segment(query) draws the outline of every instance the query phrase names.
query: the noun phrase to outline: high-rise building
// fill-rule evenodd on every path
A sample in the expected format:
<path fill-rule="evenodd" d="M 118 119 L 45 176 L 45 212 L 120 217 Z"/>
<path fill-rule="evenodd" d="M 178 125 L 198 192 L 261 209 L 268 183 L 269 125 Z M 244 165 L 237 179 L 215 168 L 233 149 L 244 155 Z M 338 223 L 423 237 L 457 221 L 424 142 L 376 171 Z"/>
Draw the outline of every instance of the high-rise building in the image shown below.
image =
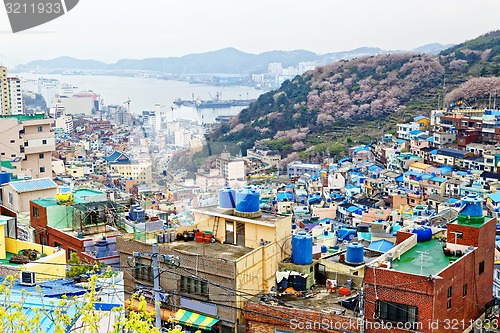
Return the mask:
<path fill-rule="evenodd" d="M 9 91 L 7 75 L 7 68 L 4 66 L 0 66 L 0 92 L 1 114 L 4 115 L 8 115 L 10 111 L 9 100 Z"/>
<path fill-rule="evenodd" d="M 24 106 L 21 85 L 21 80 L 16 77 L 7 77 L 7 68 L 4 66 L 0 66 L 0 93 L 1 115 L 20 115 L 24 113 Z"/>
<path fill-rule="evenodd" d="M 19 115 L 24 114 L 24 106 L 22 90 L 21 85 L 21 80 L 16 77 L 7 77 L 9 93 L 10 109 L 9 114 L 14 115 Z"/>

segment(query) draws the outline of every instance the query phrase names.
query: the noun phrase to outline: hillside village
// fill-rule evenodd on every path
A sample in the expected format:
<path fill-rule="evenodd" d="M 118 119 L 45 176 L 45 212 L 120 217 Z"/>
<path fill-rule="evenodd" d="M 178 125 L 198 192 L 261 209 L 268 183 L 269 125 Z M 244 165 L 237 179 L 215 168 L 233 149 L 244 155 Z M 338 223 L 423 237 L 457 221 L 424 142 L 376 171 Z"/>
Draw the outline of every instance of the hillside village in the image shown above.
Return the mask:
<path fill-rule="evenodd" d="M 200 170 L 191 178 L 186 170 L 169 170 L 171 160 L 201 146 L 205 129 L 182 121 L 165 122 L 168 131 L 149 131 L 156 120 L 148 120 L 145 114 L 135 119 L 124 107 L 113 107 L 104 118 L 100 113 L 60 116 L 43 113 L 13 114 L 6 109 L 0 119 L 1 185 L 0 227 L 0 275 L 16 277 L 9 300 L 18 301 L 29 290 L 23 311 L 42 307 L 47 301 L 86 293 L 82 282 L 89 278 L 92 265 L 113 270 L 99 282 L 103 294 L 95 305 L 105 316 L 137 293 L 149 302 L 147 310 L 157 314 L 157 322 L 164 330 L 179 325 L 186 331 L 243 332 L 414 332 L 493 331 L 497 326 L 500 285 L 500 229 L 498 220 L 500 209 L 500 113 L 495 103 L 487 110 L 460 105 L 415 116 L 411 122 L 397 124 L 396 133 L 382 133 L 369 145 L 352 145 L 343 159 L 328 157 L 316 164 L 298 160 L 286 162 L 286 175 L 278 172 L 287 156 L 259 144 L 246 151 L 246 156 L 234 156 L 227 150 L 216 156 L 210 170 Z M 128 311 L 142 311 L 138 303 L 127 303 Z M 55 326 L 48 321 L 44 331 L 55 332 Z M 36 293 L 37 285 L 45 292 Z"/>

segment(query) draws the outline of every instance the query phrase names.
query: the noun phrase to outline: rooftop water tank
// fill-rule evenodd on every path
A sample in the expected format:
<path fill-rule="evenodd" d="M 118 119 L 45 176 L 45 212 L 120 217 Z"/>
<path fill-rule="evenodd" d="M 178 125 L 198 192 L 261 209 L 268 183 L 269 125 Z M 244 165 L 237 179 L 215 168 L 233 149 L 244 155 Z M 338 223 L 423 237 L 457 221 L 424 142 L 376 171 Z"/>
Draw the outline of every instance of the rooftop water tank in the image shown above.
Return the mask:
<path fill-rule="evenodd" d="M 133 220 L 138 221 L 136 222 L 141 223 L 145 222 L 145 210 L 142 208 L 136 208 L 132 213 L 133 218 L 134 216 Z"/>
<path fill-rule="evenodd" d="M 244 186 L 246 187 L 236 190 L 236 205 L 234 214 L 237 216 L 249 218 L 256 218 L 261 216 L 262 214 L 260 210 L 260 194 L 258 190 L 249 186 Z"/>
<path fill-rule="evenodd" d="M 414 228 L 413 233 L 417 235 L 417 242 L 419 242 L 428 241 L 432 239 L 432 229 L 425 227 L 416 227 L 418 228 Z"/>
<path fill-rule="evenodd" d="M 7 172 L 3 171 L 1 171 L 0 174 L 0 185 L 2 185 L 10 182 L 11 178 L 11 174 Z"/>
<path fill-rule="evenodd" d="M 345 261 L 347 264 L 356 265 L 364 263 L 364 246 L 356 242 L 352 242 L 354 243 L 349 243 L 347 246 L 346 252 Z"/>
<path fill-rule="evenodd" d="M 219 206 L 220 208 L 233 209 L 236 207 L 235 199 L 236 191 L 233 189 L 229 187 L 225 187 L 219 191 Z"/>
<path fill-rule="evenodd" d="M 96 255 L 97 258 L 102 258 L 106 256 L 107 256 L 108 248 L 108 244 L 107 240 L 103 239 L 104 240 L 99 240 L 95 243 Z"/>
<path fill-rule="evenodd" d="M 308 265 L 312 263 L 312 250 L 313 240 L 311 235 L 305 232 L 300 232 L 292 235 L 292 263 L 299 265 Z"/>

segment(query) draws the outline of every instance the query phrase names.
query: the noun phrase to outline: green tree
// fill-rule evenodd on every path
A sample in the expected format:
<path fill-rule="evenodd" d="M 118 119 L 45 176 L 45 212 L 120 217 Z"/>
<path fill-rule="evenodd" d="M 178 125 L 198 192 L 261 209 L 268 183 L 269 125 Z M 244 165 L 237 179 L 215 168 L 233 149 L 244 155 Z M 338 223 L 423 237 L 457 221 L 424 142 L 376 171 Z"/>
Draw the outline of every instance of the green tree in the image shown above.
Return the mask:
<path fill-rule="evenodd" d="M 42 304 L 41 308 L 30 308 L 26 311 L 29 305 L 25 303 L 28 293 L 23 291 L 20 303 L 11 300 L 14 277 L 8 276 L 0 285 L 0 332 L 7 333 L 45 333 L 42 322 L 46 323 L 47 319 L 54 323 L 54 333 L 94 333 L 103 332 L 102 321 L 104 317 L 104 312 L 95 309 L 94 305 L 100 298 L 96 280 L 101 276 L 95 274 L 90 277 L 87 285 L 88 291 L 81 299 L 64 297 L 52 303 Z M 126 311 L 125 306 L 113 308 L 114 323 L 105 329 L 106 332 L 115 333 L 160 333 L 160 330 L 154 327 L 154 315 L 146 311 L 146 300 L 142 297 L 133 296 L 132 299 L 136 299 L 140 302 L 138 311 Z M 38 293 L 42 300 L 46 302 L 42 297 L 40 287 Z M 68 311 L 70 309 L 75 311 Z"/>

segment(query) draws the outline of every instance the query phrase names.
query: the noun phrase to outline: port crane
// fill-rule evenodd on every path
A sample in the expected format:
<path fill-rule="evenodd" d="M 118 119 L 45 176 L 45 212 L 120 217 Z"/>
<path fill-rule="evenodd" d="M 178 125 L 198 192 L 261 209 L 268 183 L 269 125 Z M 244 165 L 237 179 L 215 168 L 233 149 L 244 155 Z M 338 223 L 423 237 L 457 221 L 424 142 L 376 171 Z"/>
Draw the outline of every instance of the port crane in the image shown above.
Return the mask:
<path fill-rule="evenodd" d="M 130 105 L 131 101 L 129 97 L 127 100 L 123 102 L 123 104 L 127 104 L 128 111 L 130 114 Z"/>

